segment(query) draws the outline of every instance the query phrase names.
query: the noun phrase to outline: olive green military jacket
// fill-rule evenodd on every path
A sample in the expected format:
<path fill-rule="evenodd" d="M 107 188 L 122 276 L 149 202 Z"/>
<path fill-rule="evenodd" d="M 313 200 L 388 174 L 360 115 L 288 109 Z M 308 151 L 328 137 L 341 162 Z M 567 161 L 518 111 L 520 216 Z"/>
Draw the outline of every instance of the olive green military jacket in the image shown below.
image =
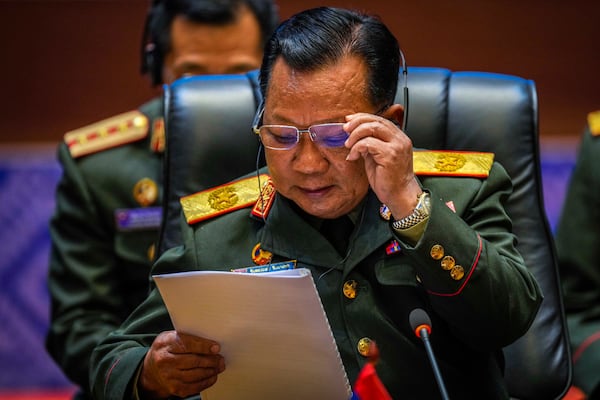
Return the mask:
<path fill-rule="evenodd" d="M 57 153 L 64 173 L 56 190 L 56 208 L 50 224 L 52 246 L 50 260 L 48 282 L 51 298 L 51 319 L 46 341 L 47 350 L 66 375 L 85 392 L 89 392 L 89 360 L 92 350 L 101 339 L 120 325 L 125 318 L 148 294 L 152 247 L 157 239 L 158 223 L 161 213 L 161 154 L 150 143 L 156 138 L 153 121 L 162 120 L 162 108 L 160 98 L 141 106 L 140 112 L 132 112 L 133 116 L 114 117 L 82 129 L 75 136 L 67 134 Z M 88 154 L 80 155 L 76 151 L 87 148 Z"/>
<path fill-rule="evenodd" d="M 574 384 L 584 390 L 588 395 L 595 391 L 596 398 L 600 398 L 600 332 L 600 162 L 600 127 L 594 136 L 589 127 L 584 133 L 575 167 L 572 173 L 556 234 L 556 244 L 565 305 L 574 359 Z"/>
<path fill-rule="evenodd" d="M 381 356 L 377 366 L 378 374 L 394 399 L 431 399 L 440 397 L 423 345 L 413 332 L 408 317 L 413 308 L 423 308 L 431 317 L 433 329 L 431 340 L 452 399 L 508 399 L 502 377 L 502 358 L 500 349 L 524 334 L 532 322 L 542 299 L 540 289 L 515 248 L 516 237 L 511 233 L 511 222 L 502 205 L 512 190 L 510 181 L 502 166 L 494 164 L 487 179 L 456 177 L 428 177 L 421 180 L 422 186 L 431 193 L 431 213 L 423 234 L 414 247 L 404 241 L 380 214 L 381 204 L 373 193 L 369 193 L 350 239 L 349 249 L 345 257 L 340 256 L 322 234 L 298 214 L 288 200 L 276 195 L 273 205 L 264 220 L 251 215 L 248 207 L 218 217 L 183 227 L 184 245 L 163 253 L 153 268 L 153 275 L 188 270 L 226 270 L 254 265 L 255 245 L 273 254 L 271 262 L 297 260 L 297 266 L 311 270 L 351 384 L 366 360 L 359 350 L 360 339 L 369 338 L 378 344 Z M 96 349 L 92 357 L 92 384 L 97 399 L 130 399 L 143 358 L 153 340 L 159 332 L 174 329 L 158 291 L 154 289 L 147 300 L 132 314 L 120 329 L 107 337 Z M 347 296 L 344 285 L 352 281 L 356 282 L 354 295 Z M 463 273 L 454 273 L 456 266 L 461 266 Z M 240 301 L 252 301 L 240 293 Z"/>

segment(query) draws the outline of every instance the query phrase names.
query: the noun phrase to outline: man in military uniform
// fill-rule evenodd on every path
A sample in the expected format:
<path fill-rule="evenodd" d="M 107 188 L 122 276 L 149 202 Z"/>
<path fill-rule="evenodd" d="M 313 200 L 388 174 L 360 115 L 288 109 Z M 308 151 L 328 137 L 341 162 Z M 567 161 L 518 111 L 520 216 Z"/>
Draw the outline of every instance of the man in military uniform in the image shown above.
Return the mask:
<path fill-rule="evenodd" d="M 600 154 L 600 110 L 588 114 L 588 124 L 581 141 L 577 160 L 571 178 L 556 233 L 556 242 L 567 320 L 569 326 L 574 365 L 573 384 L 584 392 L 588 399 L 600 399 L 600 212 L 600 165 L 598 161 Z"/>
<path fill-rule="evenodd" d="M 436 332 L 430 336 L 451 399 L 508 399 L 503 373 L 501 349 L 521 336 L 529 327 L 543 298 L 538 286 L 514 246 L 516 241 L 503 205 L 511 191 L 511 182 L 505 170 L 485 153 L 413 152 L 412 143 L 399 126 L 405 109 L 395 102 L 400 55 L 397 41 L 379 19 L 346 9 L 318 8 L 301 12 L 282 24 L 268 42 L 259 77 L 264 103 L 257 114 L 254 129 L 264 146 L 268 171 L 181 199 L 187 223 L 183 225 L 183 245 L 163 253 L 153 268 L 153 275 L 185 270 L 232 269 L 291 261 L 311 271 L 350 382 L 354 382 L 374 340 L 381 352 L 376 371 L 394 399 L 431 399 L 439 397 L 426 353 L 409 322 L 409 313 L 418 308 L 429 314 Z M 135 393 L 142 398 L 186 397 L 218 383 L 219 374 L 226 373 L 228 360 L 222 356 L 220 338 L 202 338 L 175 331 L 157 288 L 120 328 L 101 342 L 92 355 L 92 385 L 96 398 L 128 399 Z M 232 200 L 226 209 L 211 210 L 210 199 L 227 191 Z M 463 166 L 436 171 L 436 165 L 448 165 L 443 159 Z M 253 301 L 240 292 L 240 302 Z"/>
<path fill-rule="evenodd" d="M 49 283 L 52 305 L 51 325 L 46 342 L 48 351 L 70 379 L 82 388 L 79 398 L 89 397 L 89 359 L 94 346 L 111 331 L 147 296 L 149 270 L 154 257 L 154 245 L 161 220 L 162 182 L 162 153 L 164 142 L 161 99 L 157 98 L 134 110 L 67 133 L 58 154 L 63 170 L 63 176 L 56 193 L 56 210 L 51 222 L 52 249 L 50 262 Z M 155 0 L 149 10 L 143 40 L 142 71 L 149 73 L 154 85 L 168 84 L 180 77 L 197 74 L 222 74 L 246 72 L 260 67 L 264 44 L 278 22 L 278 12 L 274 2 L 261 0 Z"/>

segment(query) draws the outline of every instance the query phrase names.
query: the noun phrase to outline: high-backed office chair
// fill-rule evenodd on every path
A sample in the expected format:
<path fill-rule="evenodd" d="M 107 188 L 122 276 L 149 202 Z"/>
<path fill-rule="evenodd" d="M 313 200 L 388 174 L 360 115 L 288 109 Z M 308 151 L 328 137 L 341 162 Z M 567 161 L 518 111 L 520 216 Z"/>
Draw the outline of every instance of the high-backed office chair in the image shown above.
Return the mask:
<path fill-rule="evenodd" d="M 168 143 L 165 149 L 164 178 L 164 217 L 158 247 L 158 255 L 178 243 L 180 238 L 179 218 L 181 209 L 179 199 L 183 196 L 227 182 L 251 171 L 256 167 L 256 159 L 258 151 L 258 141 L 254 134 L 250 134 L 250 128 L 260 97 L 257 80 L 257 70 L 247 74 L 200 76 L 180 79 L 165 88 L 164 99 L 165 128 Z"/>
<path fill-rule="evenodd" d="M 518 247 L 541 286 L 545 297 L 536 319 L 526 335 L 506 348 L 506 377 L 511 395 L 516 399 L 529 400 L 559 399 L 566 392 L 571 380 L 571 362 L 552 238 L 543 207 L 538 139 L 538 114 L 536 89 L 532 81 L 513 76 L 478 72 L 453 72 L 446 69 L 414 67 L 408 71 L 409 106 L 406 130 L 417 148 L 487 151 L 495 153 L 495 159 L 502 163 L 513 179 L 515 189 L 506 208 L 513 219 L 514 231 L 519 239 Z M 238 163 L 248 163 L 245 173 L 253 171 L 258 139 L 250 131 L 253 114 L 258 102 L 257 77 L 254 71 L 246 75 L 208 78 L 192 78 L 172 84 L 167 90 L 165 116 L 167 133 L 166 198 L 166 221 L 161 250 L 178 242 L 179 197 L 206 188 L 209 182 L 216 184 L 232 178 L 215 173 Z M 403 90 L 399 88 L 397 101 L 404 104 Z"/>

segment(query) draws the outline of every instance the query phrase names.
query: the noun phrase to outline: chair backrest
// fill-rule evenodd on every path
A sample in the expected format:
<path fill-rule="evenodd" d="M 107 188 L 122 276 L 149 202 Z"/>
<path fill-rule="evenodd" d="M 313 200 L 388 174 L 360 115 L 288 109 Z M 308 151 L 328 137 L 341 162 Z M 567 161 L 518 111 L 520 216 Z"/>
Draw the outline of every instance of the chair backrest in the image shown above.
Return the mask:
<path fill-rule="evenodd" d="M 514 191 L 507 206 L 519 242 L 518 246 L 527 264 L 539 282 L 545 296 L 539 313 L 527 334 L 504 349 L 506 361 L 506 378 L 512 398 L 525 400 L 560 399 L 571 383 L 571 359 L 553 242 L 543 205 L 538 136 L 538 119 L 537 96 L 534 82 L 515 76 L 481 72 L 455 72 L 441 68 L 411 67 L 408 71 L 409 105 L 406 129 L 415 146 L 420 148 L 486 151 L 495 153 L 495 159 L 503 165 L 513 179 Z M 176 244 L 179 239 L 180 197 L 229 180 L 255 169 L 257 140 L 250 130 L 253 115 L 259 101 L 256 71 L 246 75 L 190 78 L 174 83 L 166 90 L 165 113 L 167 136 L 167 163 L 165 167 L 165 220 L 161 250 Z M 404 104 L 404 91 L 399 87 L 397 101 Z"/>
<path fill-rule="evenodd" d="M 258 139 L 251 132 L 251 123 L 258 105 L 260 97 L 257 80 L 257 70 L 246 74 L 201 76 L 183 78 L 164 88 L 164 116 L 167 145 L 165 149 L 163 222 L 159 239 L 157 255 L 181 242 L 179 219 L 181 210 L 179 199 L 183 196 L 224 183 L 249 172 L 256 168 L 258 149 Z"/>

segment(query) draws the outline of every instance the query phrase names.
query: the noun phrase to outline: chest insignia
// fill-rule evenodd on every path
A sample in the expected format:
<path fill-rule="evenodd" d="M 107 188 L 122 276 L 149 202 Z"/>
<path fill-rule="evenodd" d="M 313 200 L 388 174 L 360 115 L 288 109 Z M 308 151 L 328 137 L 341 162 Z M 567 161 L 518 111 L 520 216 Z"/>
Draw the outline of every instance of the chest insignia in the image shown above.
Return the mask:
<path fill-rule="evenodd" d="M 254 263 L 261 266 L 270 263 L 271 260 L 273 256 L 274 255 L 270 252 L 262 249 L 260 243 L 257 243 L 252 250 L 252 252 L 251 256 Z"/>
<path fill-rule="evenodd" d="M 396 253 L 401 251 L 401 249 L 400 245 L 398 241 L 394 239 L 386 246 L 386 253 L 388 256 Z"/>
<path fill-rule="evenodd" d="M 155 202 L 158 196 L 158 188 L 156 183 L 152 179 L 148 178 L 143 178 L 134 185 L 133 192 L 133 196 L 136 202 L 143 207 L 147 207 Z"/>

